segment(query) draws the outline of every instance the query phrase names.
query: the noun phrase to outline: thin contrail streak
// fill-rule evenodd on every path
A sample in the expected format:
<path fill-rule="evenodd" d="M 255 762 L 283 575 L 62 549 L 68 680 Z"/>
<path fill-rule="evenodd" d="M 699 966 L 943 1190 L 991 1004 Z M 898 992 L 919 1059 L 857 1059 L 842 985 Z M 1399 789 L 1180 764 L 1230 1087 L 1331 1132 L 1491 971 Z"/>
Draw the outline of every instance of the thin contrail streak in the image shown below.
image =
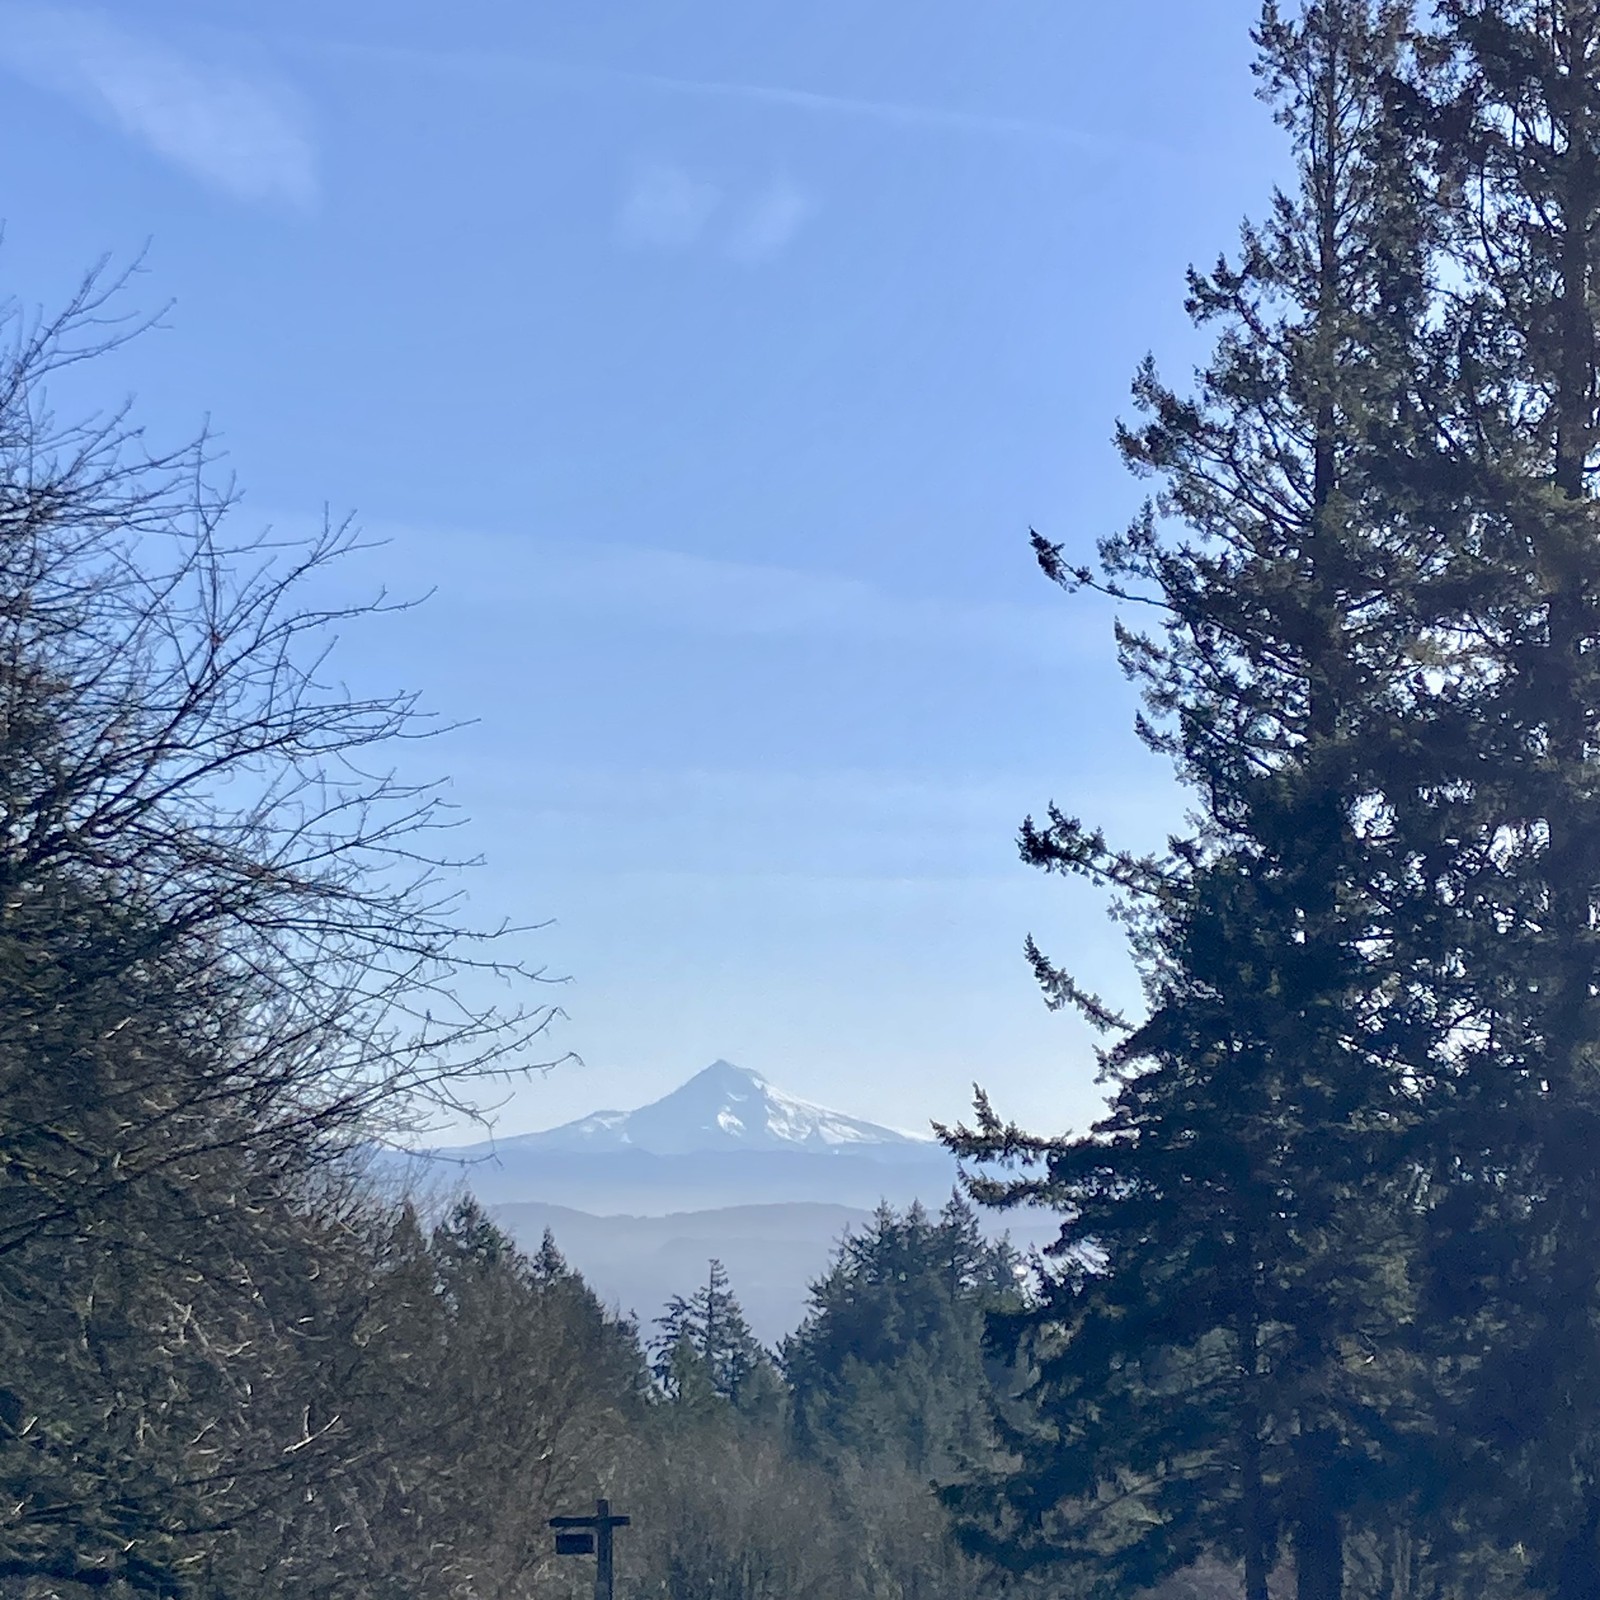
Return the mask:
<path fill-rule="evenodd" d="M 652 74 L 613 74 L 618 82 L 629 82 L 669 93 L 738 100 L 791 108 L 819 114 L 863 118 L 896 125 L 928 127 L 983 134 L 1026 137 L 1057 141 L 1088 149 L 1110 148 L 1107 140 L 1061 124 L 1040 120 L 830 94 L 780 86 L 713 80 L 684 79 Z"/>
<path fill-rule="evenodd" d="M 1128 141 L 1092 133 L 1053 121 L 827 93 L 781 85 L 682 77 L 483 52 L 454 50 L 433 52 L 405 46 L 301 39 L 290 41 L 297 48 L 438 73 L 510 82 L 537 83 L 552 88 L 636 88 L 671 95 L 746 102 L 818 115 L 874 121 L 886 125 L 1047 142 L 1099 153 L 1128 148 Z"/>

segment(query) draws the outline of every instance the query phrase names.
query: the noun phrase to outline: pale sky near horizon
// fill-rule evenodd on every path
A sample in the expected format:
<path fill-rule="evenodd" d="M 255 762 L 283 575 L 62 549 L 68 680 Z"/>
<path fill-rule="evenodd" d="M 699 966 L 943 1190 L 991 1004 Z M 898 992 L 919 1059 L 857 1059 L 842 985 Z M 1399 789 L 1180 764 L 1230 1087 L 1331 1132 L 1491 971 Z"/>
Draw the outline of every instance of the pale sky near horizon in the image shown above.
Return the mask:
<path fill-rule="evenodd" d="M 3 286 L 28 302 L 60 300 L 89 261 L 148 250 L 137 296 L 175 309 L 110 375 L 162 437 L 212 419 L 247 495 L 243 516 L 288 527 L 348 507 L 380 541 L 351 574 L 430 601 L 346 642 L 350 676 L 417 689 L 444 718 L 477 720 L 428 750 L 467 820 L 453 845 L 487 858 L 470 883 L 475 915 L 545 922 L 527 957 L 568 980 L 550 1047 L 584 1059 L 517 1089 L 499 1116 L 505 1134 L 655 1098 L 721 1055 L 804 1097 L 899 1127 L 961 1116 L 977 1079 L 1004 1112 L 1042 1130 L 1084 1125 L 1096 1106 L 1089 1036 L 1075 1019 L 1047 1014 L 1020 953 L 1028 932 L 1090 984 L 1133 999 L 1120 939 L 1088 894 L 1016 861 L 1017 823 L 1053 799 L 1136 844 L 1156 842 L 1180 805 L 1165 768 L 1136 744 L 1105 607 L 1051 590 L 1026 548 L 1029 525 L 1086 553 L 1138 505 L 1109 441 L 1143 354 L 1180 376 L 1202 351 L 1182 312 L 1184 266 L 1232 246 L 1242 214 L 1261 215 L 1284 155 L 1249 74 L 1249 0 L 991 0 L 981 7 L 938 0 L 427 5 L 402 0 L 127 0 L 111 8 L 0 3 L 0 124 L 14 160 L 1 201 Z"/>

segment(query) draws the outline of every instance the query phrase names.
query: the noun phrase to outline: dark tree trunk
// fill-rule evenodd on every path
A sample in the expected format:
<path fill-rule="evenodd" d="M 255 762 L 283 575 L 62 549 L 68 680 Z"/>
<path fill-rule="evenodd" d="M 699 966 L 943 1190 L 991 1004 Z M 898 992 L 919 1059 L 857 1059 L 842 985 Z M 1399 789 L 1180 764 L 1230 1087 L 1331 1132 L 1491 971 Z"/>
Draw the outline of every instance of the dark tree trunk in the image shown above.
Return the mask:
<path fill-rule="evenodd" d="M 1242 1417 L 1241 1519 L 1244 1543 L 1244 1600 L 1269 1600 L 1268 1579 L 1271 1558 L 1270 1541 L 1262 1471 L 1261 1422 L 1255 1394 L 1260 1378 L 1259 1328 L 1252 1310 L 1244 1315 L 1239 1330 L 1239 1362 L 1249 1389 Z M 1255 1251 L 1252 1240 L 1242 1240 L 1247 1284 Z M 1253 1294 L 1247 1286 L 1246 1292 L 1253 1302 Z"/>
<path fill-rule="evenodd" d="M 1583 1494 L 1583 1513 L 1578 1527 L 1566 1540 L 1557 1555 L 1552 1592 L 1553 1600 L 1600 1600 L 1600 1529 L 1600 1493 L 1593 1482 L 1585 1483 Z"/>
<path fill-rule="evenodd" d="M 1331 1477 L 1339 1443 L 1330 1430 L 1319 1430 L 1302 1436 L 1298 1449 L 1296 1523 L 1294 1531 L 1294 1553 L 1296 1573 L 1296 1600 L 1342 1600 L 1344 1573 L 1344 1532 Z"/>
<path fill-rule="evenodd" d="M 1575 1369 L 1594 1360 L 1586 1310 L 1595 1294 L 1592 1119 L 1573 1112 L 1593 1106 L 1592 1054 L 1596 1023 L 1593 917 L 1597 871 L 1592 810 L 1563 795 L 1549 815 L 1548 857 L 1552 930 L 1556 936 L 1549 1010 L 1545 1019 L 1546 1071 L 1558 1120 L 1546 1137 L 1564 1193 L 1556 1227 L 1556 1260 L 1551 1287 L 1556 1323 L 1555 1346 Z M 1563 188 L 1564 218 L 1557 317 L 1560 345 L 1555 367 L 1555 487 L 1569 503 L 1588 499 L 1586 475 L 1595 447 L 1596 334 L 1594 316 L 1594 229 L 1600 209 L 1590 101 L 1582 93 L 1571 98 Z M 1558 522 L 1543 558 L 1554 579 L 1548 605 L 1549 744 L 1555 763 L 1576 774 L 1589 761 L 1591 711 L 1584 681 L 1584 652 L 1591 643 L 1596 620 L 1585 580 L 1591 558 L 1588 531 Z M 1600 1600 L 1600 1491 L 1582 1474 L 1577 1525 L 1554 1552 L 1554 1600 Z M 1557 37 L 1572 71 L 1585 72 L 1596 43 L 1592 19 Z"/>
<path fill-rule="evenodd" d="M 1262 1484 L 1260 1443 L 1253 1430 L 1245 1440 L 1243 1484 L 1245 1549 L 1244 1554 L 1244 1600 L 1269 1600 L 1268 1581 L 1270 1558 L 1266 1534 Z"/>

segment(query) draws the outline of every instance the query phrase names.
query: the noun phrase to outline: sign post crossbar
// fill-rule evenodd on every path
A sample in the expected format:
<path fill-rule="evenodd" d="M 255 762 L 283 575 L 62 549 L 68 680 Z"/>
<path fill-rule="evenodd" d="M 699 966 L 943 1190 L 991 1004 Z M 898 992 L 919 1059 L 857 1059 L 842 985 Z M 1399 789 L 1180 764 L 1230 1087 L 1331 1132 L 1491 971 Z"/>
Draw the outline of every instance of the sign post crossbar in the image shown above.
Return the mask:
<path fill-rule="evenodd" d="M 585 1517 L 567 1516 L 549 1518 L 549 1525 L 555 1532 L 555 1554 L 560 1555 L 596 1555 L 595 1600 L 614 1600 L 613 1532 L 616 1528 L 630 1526 L 631 1519 L 625 1515 L 612 1515 L 608 1499 L 599 1498 L 594 1515 Z"/>

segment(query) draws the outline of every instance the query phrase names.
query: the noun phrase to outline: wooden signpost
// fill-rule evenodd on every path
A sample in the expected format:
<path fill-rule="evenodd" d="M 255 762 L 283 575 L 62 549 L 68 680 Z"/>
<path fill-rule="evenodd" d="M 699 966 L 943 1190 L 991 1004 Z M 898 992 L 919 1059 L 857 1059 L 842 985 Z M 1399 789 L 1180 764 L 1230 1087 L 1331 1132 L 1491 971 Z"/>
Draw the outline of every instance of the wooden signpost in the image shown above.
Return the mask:
<path fill-rule="evenodd" d="M 628 1516 L 611 1514 L 609 1500 L 597 1499 L 595 1515 L 585 1517 L 554 1517 L 549 1524 L 555 1530 L 555 1554 L 560 1555 L 595 1555 L 597 1559 L 594 1595 L 596 1600 L 613 1600 L 614 1584 L 613 1549 L 613 1532 L 615 1528 L 628 1526 L 631 1520 Z"/>

